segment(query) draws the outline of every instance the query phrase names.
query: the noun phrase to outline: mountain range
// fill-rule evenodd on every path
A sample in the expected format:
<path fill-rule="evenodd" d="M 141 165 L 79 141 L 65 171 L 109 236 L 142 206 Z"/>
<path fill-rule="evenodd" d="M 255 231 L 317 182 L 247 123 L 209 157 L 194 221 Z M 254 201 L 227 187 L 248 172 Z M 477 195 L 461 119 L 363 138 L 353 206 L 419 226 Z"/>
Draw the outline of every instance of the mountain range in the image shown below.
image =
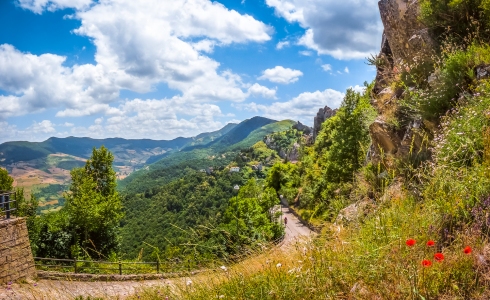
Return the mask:
<path fill-rule="evenodd" d="M 170 140 L 132 139 L 115 138 L 99 139 L 94 139 L 86 137 L 70 137 L 62 138 L 52 137 L 42 142 L 11 141 L 0 144 L 0 167 L 6 168 L 15 180 L 14 185 L 18 187 L 24 187 L 28 194 L 38 194 L 42 206 L 49 208 L 57 207 L 62 194 L 70 180 L 69 170 L 82 166 L 90 156 L 94 146 L 98 148 L 103 145 L 114 154 L 114 168 L 117 173 L 120 191 L 127 188 L 142 192 L 144 188 L 148 188 L 148 180 L 155 186 L 179 176 L 179 172 L 187 167 L 195 168 L 204 168 L 213 165 L 223 165 L 230 162 L 234 157 L 237 151 L 251 146 L 264 138 L 267 134 L 288 129 L 296 122 L 290 120 L 278 121 L 261 117 L 254 117 L 237 124 L 230 123 L 217 131 L 202 133 L 194 137 L 180 137 Z M 169 172 L 169 168 L 174 170 Z"/>

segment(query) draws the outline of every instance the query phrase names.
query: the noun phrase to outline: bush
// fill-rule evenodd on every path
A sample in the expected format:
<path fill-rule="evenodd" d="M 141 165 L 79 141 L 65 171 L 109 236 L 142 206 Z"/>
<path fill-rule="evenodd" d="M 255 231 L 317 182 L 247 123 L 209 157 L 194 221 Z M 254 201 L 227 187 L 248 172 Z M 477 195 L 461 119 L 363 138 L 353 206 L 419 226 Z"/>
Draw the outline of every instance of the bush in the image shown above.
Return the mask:
<path fill-rule="evenodd" d="M 480 65 L 490 63 L 490 46 L 473 44 L 467 50 L 447 48 L 444 53 L 444 57 L 433 74 L 434 78 L 430 85 L 424 89 L 418 90 L 413 90 L 409 92 L 403 104 L 416 110 L 426 119 L 432 120 L 436 120 L 457 104 L 459 98 L 473 93 L 475 89 L 475 68 Z"/>
<path fill-rule="evenodd" d="M 486 40 L 490 37 L 490 0 L 421 0 L 421 18 L 424 23 L 428 25 L 435 37 L 441 41 L 449 39 L 451 42 L 466 45 L 474 41 L 475 39 Z"/>

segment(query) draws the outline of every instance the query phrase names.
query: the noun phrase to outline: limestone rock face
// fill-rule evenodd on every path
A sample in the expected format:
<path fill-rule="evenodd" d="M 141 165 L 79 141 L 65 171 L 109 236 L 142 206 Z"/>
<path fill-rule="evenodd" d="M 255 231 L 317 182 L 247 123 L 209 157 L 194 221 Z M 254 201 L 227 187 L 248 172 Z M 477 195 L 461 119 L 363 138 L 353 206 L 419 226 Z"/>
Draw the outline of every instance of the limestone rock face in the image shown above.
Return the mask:
<path fill-rule="evenodd" d="M 324 108 L 320 108 L 315 118 L 314 117 L 313 134 L 313 139 L 315 140 L 321 128 L 322 123 L 329 118 L 333 116 L 334 116 L 337 111 L 337 109 L 332 110 L 330 107 L 326 106 Z"/>
<path fill-rule="evenodd" d="M 399 138 L 395 129 L 393 126 L 383 121 L 382 119 L 378 118 L 371 124 L 369 128 L 370 134 L 372 141 L 374 152 L 379 154 L 381 150 L 386 154 L 395 154 L 400 146 L 401 142 L 400 138 Z"/>
<path fill-rule="evenodd" d="M 311 134 L 312 130 L 312 128 L 306 125 L 305 125 L 298 121 L 297 123 L 292 126 L 292 128 L 298 130 L 298 131 L 302 131 L 304 135 L 308 135 Z"/>
<path fill-rule="evenodd" d="M 384 88 L 388 85 L 389 82 L 387 74 L 389 74 L 392 70 L 394 65 L 392 52 L 387 38 L 384 31 L 382 37 L 381 49 L 377 59 L 379 62 L 376 68 L 376 72 L 375 85 L 372 91 L 377 94 Z"/>
<path fill-rule="evenodd" d="M 299 152 L 300 146 L 298 143 L 294 143 L 291 149 L 288 151 L 287 156 L 288 161 L 298 161 L 299 159 Z"/>
<path fill-rule="evenodd" d="M 369 154 L 373 160 L 374 159 L 380 156 L 382 151 L 385 154 L 394 155 L 398 157 L 408 155 L 411 149 L 415 153 L 424 147 L 423 142 L 424 133 L 425 134 L 430 131 L 420 119 L 414 120 L 402 130 L 396 130 L 393 125 L 387 123 L 378 117 L 370 126 L 369 130 L 372 141 L 371 149 Z"/>
<path fill-rule="evenodd" d="M 432 55 L 435 48 L 434 40 L 430 36 L 427 28 L 418 19 L 420 8 L 417 0 L 380 0 L 378 4 L 386 38 L 396 64 L 400 61 L 411 62 L 419 62 L 428 59 Z"/>

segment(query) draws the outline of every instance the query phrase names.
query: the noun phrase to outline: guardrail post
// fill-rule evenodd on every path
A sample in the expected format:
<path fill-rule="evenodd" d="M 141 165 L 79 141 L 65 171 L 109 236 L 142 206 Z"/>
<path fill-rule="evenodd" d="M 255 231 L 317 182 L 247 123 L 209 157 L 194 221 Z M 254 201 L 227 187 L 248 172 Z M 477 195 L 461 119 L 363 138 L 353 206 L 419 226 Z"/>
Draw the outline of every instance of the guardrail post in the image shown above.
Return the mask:
<path fill-rule="evenodd" d="M 7 194 L 5 197 L 6 205 L 6 219 L 10 219 L 10 195 Z"/>
<path fill-rule="evenodd" d="M 123 262 L 119 261 L 119 275 L 122 275 L 122 263 Z"/>
<path fill-rule="evenodd" d="M 77 264 L 77 260 L 75 257 L 73 261 L 74 265 L 74 273 L 78 273 Z"/>
<path fill-rule="evenodd" d="M 156 269 L 158 275 L 160 271 L 160 264 L 158 259 L 156 263 Z"/>

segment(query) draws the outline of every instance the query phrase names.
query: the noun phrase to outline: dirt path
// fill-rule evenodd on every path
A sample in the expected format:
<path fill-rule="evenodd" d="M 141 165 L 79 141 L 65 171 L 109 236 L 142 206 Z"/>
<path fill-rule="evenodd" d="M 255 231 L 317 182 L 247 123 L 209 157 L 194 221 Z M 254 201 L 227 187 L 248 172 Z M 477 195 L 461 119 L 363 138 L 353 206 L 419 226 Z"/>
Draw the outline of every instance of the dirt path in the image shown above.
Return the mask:
<path fill-rule="evenodd" d="M 98 297 L 106 299 L 124 299 L 129 295 L 137 293 L 139 289 L 149 287 L 162 287 L 162 291 L 167 287 L 171 287 L 174 283 L 181 282 L 186 282 L 189 278 L 178 278 L 174 279 L 138 281 L 94 282 L 62 281 L 47 280 L 31 281 L 25 283 L 0 286 L 0 300 L 18 300 L 23 299 L 48 300 L 57 299 L 55 300 L 74 299 L 79 296 L 89 297 Z M 296 243 L 313 236 L 315 233 L 305 226 L 286 208 L 282 208 L 282 212 L 288 220 L 285 232 L 285 238 L 279 247 L 282 249 L 286 249 Z"/>

